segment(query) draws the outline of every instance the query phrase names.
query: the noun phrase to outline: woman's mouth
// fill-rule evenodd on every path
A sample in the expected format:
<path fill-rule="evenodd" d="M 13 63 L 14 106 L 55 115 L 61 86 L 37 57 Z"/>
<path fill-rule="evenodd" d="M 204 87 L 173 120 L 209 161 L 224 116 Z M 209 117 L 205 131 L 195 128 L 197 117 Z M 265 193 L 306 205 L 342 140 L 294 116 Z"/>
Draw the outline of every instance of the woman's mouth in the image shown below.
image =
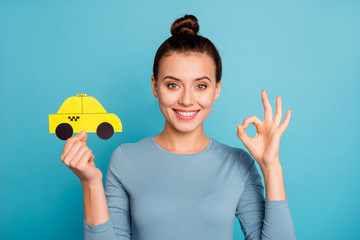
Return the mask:
<path fill-rule="evenodd" d="M 179 119 L 184 120 L 190 120 L 195 118 L 197 114 L 200 110 L 188 111 L 182 111 L 174 109 L 173 109 L 175 113 L 175 114 Z"/>

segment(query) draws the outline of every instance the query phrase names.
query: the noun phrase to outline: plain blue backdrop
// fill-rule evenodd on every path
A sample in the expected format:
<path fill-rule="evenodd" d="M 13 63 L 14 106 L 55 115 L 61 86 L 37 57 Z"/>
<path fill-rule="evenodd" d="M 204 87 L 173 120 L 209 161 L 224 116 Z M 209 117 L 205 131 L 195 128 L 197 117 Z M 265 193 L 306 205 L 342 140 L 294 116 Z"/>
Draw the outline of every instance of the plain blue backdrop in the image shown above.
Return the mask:
<path fill-rule="evenodd" d="M 0 1 L 0 149 L 0 239 L 83 239 L 83 208 L 82 189 L 79 179 L 59 160 L 65 142 L 48 132 L 48 114 L 55 114 L 65 99 L 78 93 L 85 93 L 98 99 L 108 112 L 117 114 L 123 122 L 123 131 L 105 141 L 98 138 L 95 133 L 89 133 L 88 144 L 96 157 L 95 162 L 105 176 L 111 152 L 122 143 L 134 142 L 151 135 L 156 135 L 163 129 L 164 118 L 151 91 L 151 76 L 154 56 L 161 43 L 170 36 L 170 26 L 174 20 L 186 14 L 194 14 L 199 20 L 200 34 L 212 40 L 222 56 L 223 72 L 221 93 L 204 125 L 206 134 L 226 144 L 244 148 L 236 133 L 236 125 L 253 114 L 263 120 L 263 109 L 260 90 L 266 89 L 274 110 L 277 96 L 282 96 L 283 110 L 292 109 L 291 121 L 281 140 L 280 161 L 283 167 L 285 186 L 298 239 L 360 239 L 359 219 L 360 215 L 359 135 L 360 83 L 360 2 L 343 0 L 270 1 L 266 0 L 250 1 L 157 1 L 94 0 L 24 1 Z M 244 239 L 239 223 L 235 218 L 234 239 Z M 255 136 L 255 128 L 252 124 L 247 131 L 250 136 Z"/>

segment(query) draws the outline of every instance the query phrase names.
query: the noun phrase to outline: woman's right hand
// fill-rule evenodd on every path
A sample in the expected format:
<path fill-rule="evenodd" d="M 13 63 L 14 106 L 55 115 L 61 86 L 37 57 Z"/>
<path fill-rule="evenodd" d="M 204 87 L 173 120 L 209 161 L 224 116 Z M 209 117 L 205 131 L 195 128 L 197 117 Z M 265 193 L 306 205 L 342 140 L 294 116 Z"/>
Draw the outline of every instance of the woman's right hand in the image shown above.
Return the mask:
<path fill-rule="evenodd" d="M 73 172 L 75 173 L 80 180 L 82 184 L 86 183 L 87 184 L 96 181 L 102 180 L 102 173 L 95 165 L 94 161 L 95 157 L 90 149 L 86 146 L 87 134 L 85 131 L 81 131 L 76 135 L 68 139 L 67 140 L 64 147 L 63 152 L 60 158 L 63 163 Z"/>

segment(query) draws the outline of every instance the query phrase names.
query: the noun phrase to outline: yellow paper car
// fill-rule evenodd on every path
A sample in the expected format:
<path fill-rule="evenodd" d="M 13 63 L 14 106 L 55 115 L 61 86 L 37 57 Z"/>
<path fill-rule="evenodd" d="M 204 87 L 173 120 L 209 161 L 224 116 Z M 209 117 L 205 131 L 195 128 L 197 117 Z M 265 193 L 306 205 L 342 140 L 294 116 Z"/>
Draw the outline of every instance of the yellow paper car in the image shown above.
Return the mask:
<path fill-rule="evenodd" d="M 49 133 L 55 133 L 58 138 L 62 140 L 66 140 L 74 134 L 83 130 L 87 132 L 96 132 L 101 139 L 108 139 L 112 137 L 115 132 L 122 132 L 122 124 L 119 118 L 114 113 L 107 113 L 103 107 L 94 97 L 88 96 L 85 94 L 77 94 L 77 96 L 72 96 L 65 100 L 56 114 L 49 115 Z"/>

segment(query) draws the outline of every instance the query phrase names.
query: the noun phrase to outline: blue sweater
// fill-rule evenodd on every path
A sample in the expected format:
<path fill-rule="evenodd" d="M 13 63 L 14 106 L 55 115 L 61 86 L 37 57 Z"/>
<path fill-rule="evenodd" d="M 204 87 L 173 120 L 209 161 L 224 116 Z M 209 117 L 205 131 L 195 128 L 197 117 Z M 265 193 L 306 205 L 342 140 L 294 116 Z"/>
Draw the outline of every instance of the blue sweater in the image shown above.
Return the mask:
<path fill-rule="evenodd" d="M 147 137 L 135 143 L 129 143 L 123 144 L 116 148 L 111 156 L 105 182 L 105 190 L 110 218 L 107 222 L 94 226 L 89 224 L 84 220 L 84 240 L 91 240 L 129 239 L 140 240 L 232 240 L 235 216 L 237 217 L 246 240 L 260 239 L 289 240 L 295 239 L 295 232 L 289 207 L 288 200 L 277 201 L 265 200 L 264 195 L 264 188 L 253 158 L 245 150 L 225 145 L 211 138 L 207 148 L 202 151 L 191 154 L 180 154 L 167 151 L 158 145 L 153 137 Z"/>

